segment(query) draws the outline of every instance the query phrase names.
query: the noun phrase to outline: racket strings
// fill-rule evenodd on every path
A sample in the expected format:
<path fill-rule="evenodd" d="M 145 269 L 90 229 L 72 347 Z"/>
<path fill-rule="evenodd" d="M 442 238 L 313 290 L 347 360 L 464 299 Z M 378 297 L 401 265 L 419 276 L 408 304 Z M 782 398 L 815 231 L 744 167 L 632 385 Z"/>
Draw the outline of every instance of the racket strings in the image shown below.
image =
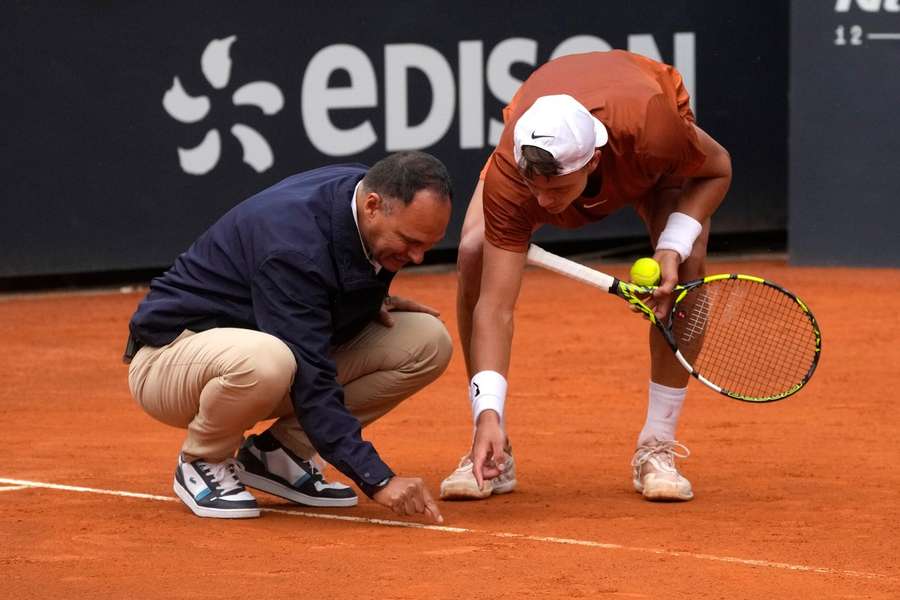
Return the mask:
<path fill-rule="evenodd" d="M 793 297 L 772 286 L 750 280 L 728 279 L 707 283 L 691 290 L 678 306 L 673 319 L 672 331 L 679 349 L 694 369 L 717 386 L 745 397 L 762 399 L 780 395 L 805 381 L 815 360 L 816 348 L 816 334 L 810 318 Z"/>
<path fill-rule="evenodd" d="M 797 342 L 804 334 L 803 330 L 791 331 L 808 321 L 800 308 L 789 298 L 773 288 L 765 286 L 758 289 L 764 293 L 756 300 L 741 299 L 740 310 L 727 321 L 723 319 L 720 337 L 715 338 L 732 345 L 733 352 L 719 361 L 714 358 L 712 343 L 707 361 L 712 372 L 713 367 L 719 368 L 723 382 L 728 381 L 734 391 L 750 396 L 763 397 L 780 393 L 803 381 L 812 359 L 812 351 L 805 353 L 804 348 L 813 348 L 811 335 L 805 345 Z M 735 300 L 729 298 L 726 302 L 737 304 Z"/>

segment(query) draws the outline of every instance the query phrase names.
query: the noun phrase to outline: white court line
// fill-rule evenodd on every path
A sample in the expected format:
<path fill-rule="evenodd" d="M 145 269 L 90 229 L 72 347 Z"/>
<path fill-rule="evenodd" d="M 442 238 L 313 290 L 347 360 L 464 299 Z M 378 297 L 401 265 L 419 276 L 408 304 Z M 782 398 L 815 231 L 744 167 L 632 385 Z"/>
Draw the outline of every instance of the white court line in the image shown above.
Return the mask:
<path fill-rule="evenodd" d="M 618 544 L 585 540 L 489 531 L 382 519 L 269 508 L 261 508 L 261 512 L 267 512 L 318 519 L 343 521 L 366 524 L 419 529 L 446 533 L 469 534 L 477 534 L 500 538 L 509 538 L 535 542 L 570 545 L 612 550 L 618 550 L 752 566 L 828 575 L 836 575 L 868 579 L 891 580 L 895 578 L 883 574 L 752 559 L 651 548 L 625 546 Z M 0 483 L 27 488 L 41 488 L 72 492 L 90 493 L 169 502 L 181 501 L 174 497 L 124 491 L 74 486 L 6 478 L 0 478 Z"/>
<path fill-rule="evenodd" d="M 900 33 L 870 33 L 865 36 L 869 39 L 874 40 L 900 40 Z"/>
<path fill-rule="evenodd" d="M 0 492 L 9 491 L 14 491 L 19 490 L 28 489 L 29 486 L 21 485 L 17 485 L 13 486 L 4 486 L 0 487 Z"/>

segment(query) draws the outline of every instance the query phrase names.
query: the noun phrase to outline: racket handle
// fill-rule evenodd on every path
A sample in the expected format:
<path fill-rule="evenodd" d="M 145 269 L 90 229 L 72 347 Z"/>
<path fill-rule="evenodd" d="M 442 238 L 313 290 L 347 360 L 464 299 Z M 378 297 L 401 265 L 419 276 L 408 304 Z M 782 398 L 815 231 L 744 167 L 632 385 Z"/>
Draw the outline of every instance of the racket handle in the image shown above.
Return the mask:
<path fill-rule="evenodd" d="M 556 255 L 546 251 L 532 243 L 527 253 L 527 262 L 598 288 L 609 293 L 615 282 L 615 278 L 611 276 L 578 263 Z"/>

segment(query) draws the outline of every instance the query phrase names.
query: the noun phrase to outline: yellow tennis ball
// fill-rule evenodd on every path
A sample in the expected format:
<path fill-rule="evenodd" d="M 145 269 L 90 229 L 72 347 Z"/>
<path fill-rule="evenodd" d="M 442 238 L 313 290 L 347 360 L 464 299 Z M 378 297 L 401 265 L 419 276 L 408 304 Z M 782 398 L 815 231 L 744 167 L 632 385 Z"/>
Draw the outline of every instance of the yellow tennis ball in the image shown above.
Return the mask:
<path fill-rule="evenodd" d="M 639 258 L 632 266 L 630 272 L 631 281 L 636 284 L 642 286 L 655 286 L 659 281 L 661 272 L 659 263 L 652 258 Z"/>

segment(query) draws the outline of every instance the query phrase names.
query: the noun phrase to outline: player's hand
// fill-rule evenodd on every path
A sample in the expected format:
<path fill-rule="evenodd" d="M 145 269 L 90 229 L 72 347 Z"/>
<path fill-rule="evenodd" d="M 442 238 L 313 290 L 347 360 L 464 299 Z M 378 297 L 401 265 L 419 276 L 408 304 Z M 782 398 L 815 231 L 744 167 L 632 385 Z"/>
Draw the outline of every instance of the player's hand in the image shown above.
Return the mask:
<path fill-rule="evenodd" d="M 398 296 L 386 296 L 382 304 L 378 318 L 379 322 L 386 327 L 392 327 L 394 324 L 394 319 L 389 313 L 393 311 L 414 312 L 421 312 L 429 314 L 436 317 L 440 317 L 440 312 L 433 308 L 415 301 Z"/>
<path fill-rule="evenodd" d="M 673 250 L 657 250 L 653 257 L 660 264 L 660 283 L 646 303 L 654 312 L 657 319 L 662 320 L 667 318 L 673 303 L 673 292 L 678 283 L 680 260 L 678 253 Z"/>
<path fill-rule="evenodd" d="M 443 518 L 436 504 L 421 478 L 415 477 L 401 477 L 395 476 L 382 488 L 377 491 L 372 497 L 376 502 L 393 510 L 396 514 L 404 516 L 408 515 L 427 514 L 434 523 L 443 523 Z"/>
<path fill-rule="evenodd" d="M 507 457 L 504 449 L 506 442 L 506 435 L 501 426 L 500 418 L 496 411 L 490 410 L 485 410 L 478 417 L 472 451 L 473 472 L 480 490 L 485 479 L 492 479 L 502 474 L 506 466 Z"/>

